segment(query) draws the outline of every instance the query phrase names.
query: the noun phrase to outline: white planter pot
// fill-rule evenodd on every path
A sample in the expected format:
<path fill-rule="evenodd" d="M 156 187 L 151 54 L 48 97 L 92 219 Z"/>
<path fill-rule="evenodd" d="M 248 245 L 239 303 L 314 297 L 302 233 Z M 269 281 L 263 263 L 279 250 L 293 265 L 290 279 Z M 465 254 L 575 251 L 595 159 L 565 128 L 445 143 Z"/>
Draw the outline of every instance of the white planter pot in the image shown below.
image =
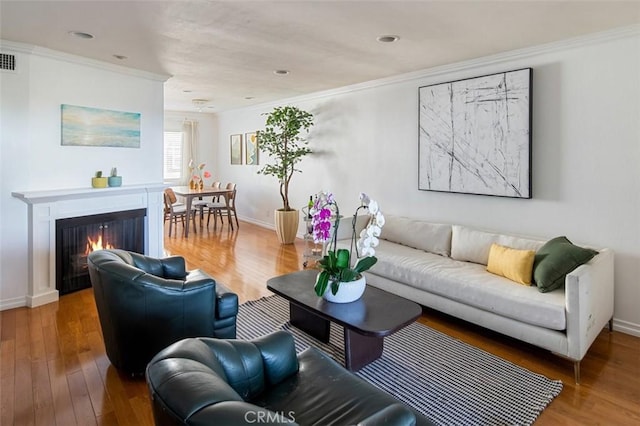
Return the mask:
<path fill-rule="evenodd" d="M 338 292 L 334 295 L 331 290 L 331 281 L 329 284 L 323 296 L 324 299 L 330 302 L 337 303 L 349 303 L 359 299 L 363 294 L 366 288 L 366 280 L 363 274 L 360 279 L 349 282 L 341 282 L 339 286 Z"/>

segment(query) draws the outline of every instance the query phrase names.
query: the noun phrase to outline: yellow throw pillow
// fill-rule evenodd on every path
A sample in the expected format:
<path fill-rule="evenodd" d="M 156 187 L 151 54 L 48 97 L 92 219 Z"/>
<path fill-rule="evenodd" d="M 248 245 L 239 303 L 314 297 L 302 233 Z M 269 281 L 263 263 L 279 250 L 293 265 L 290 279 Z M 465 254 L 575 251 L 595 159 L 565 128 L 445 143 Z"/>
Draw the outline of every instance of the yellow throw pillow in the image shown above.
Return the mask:
<path fill-rule="evenodd" d="M 532 281 L 532 272 L 535 255 L 535 251 L 531 250 L 519 250 L 499 245 L 494 243 L 491 247 L 488 260 L 487 271 L 504 277 L 521 284 L 530 285 Z"/>

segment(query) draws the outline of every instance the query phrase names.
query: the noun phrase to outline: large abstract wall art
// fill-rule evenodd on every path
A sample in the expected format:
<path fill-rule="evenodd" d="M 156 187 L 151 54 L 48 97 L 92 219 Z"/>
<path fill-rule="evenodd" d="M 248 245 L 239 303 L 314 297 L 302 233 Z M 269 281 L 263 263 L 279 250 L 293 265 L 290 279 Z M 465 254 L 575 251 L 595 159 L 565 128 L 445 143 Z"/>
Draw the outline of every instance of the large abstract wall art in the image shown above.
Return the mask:
<path fill-rule="evenodd" d="M 519 198 L 531 198 L 531 108 L 532 68 L 523 69 L 474 78 L 432 85 L 419 88 L 419 190 L 425 190 L 488 195 Z"/>

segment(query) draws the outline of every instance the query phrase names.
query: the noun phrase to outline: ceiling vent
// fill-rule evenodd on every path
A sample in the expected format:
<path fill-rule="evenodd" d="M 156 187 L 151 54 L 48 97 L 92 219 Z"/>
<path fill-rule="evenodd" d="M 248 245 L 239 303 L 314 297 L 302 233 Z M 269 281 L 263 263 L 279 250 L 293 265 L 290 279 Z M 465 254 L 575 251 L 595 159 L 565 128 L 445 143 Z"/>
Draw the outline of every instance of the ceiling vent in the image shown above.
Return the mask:
<path fill-rule="evenodd" d="M 7 71 L 15 71 L 16 69 L 16 59 L 15 55 L 10 54 L 0 53 L 0 70 Z"/>

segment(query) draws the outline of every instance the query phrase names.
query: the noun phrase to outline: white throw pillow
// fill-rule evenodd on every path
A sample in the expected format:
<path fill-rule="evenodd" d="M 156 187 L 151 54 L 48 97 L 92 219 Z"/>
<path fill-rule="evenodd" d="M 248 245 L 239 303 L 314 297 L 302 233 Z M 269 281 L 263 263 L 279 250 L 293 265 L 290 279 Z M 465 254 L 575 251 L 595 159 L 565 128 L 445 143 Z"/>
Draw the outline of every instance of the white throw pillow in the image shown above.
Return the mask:
<path fill-rule="evenodd" d="M 353 232 L 353 216 L 346 216 L 341 218 L 338 229 L 337 240 L 351 239 Z M 360 233 L 367 225 L 370 219 L 370 215 L 366 214 L 364 215 L 358 215 L 356 220 L 355 229 L 355 235 L 356 241 L 359 237 Z"/>
<path fill-rule="evenodd" d="M 410 247 L 445 256 L 450 256 L 451 250 L 451 225 L 430 223 L 416 219 L 390 215 L 385 215 L 386 220 L 380 238 Z"/>
<path fill-rule="evenodd" d="M 545 244 L 545 241 L 541 241 L 537 240 L 519 237 L 507 235 L 500 235 L 498 244 L 508 247 L 520 250 L 532 250 L 536 251 Z"/>
<path fill-rule="evenodd" d="M 452 225 L 451 257 L 456 260 L 473 262 L 479 264 L 487 265 L 491 246 L 494 243 L 499 244 L 500 238 L 500 234 L 486 232 L 459 225 Z"/>

